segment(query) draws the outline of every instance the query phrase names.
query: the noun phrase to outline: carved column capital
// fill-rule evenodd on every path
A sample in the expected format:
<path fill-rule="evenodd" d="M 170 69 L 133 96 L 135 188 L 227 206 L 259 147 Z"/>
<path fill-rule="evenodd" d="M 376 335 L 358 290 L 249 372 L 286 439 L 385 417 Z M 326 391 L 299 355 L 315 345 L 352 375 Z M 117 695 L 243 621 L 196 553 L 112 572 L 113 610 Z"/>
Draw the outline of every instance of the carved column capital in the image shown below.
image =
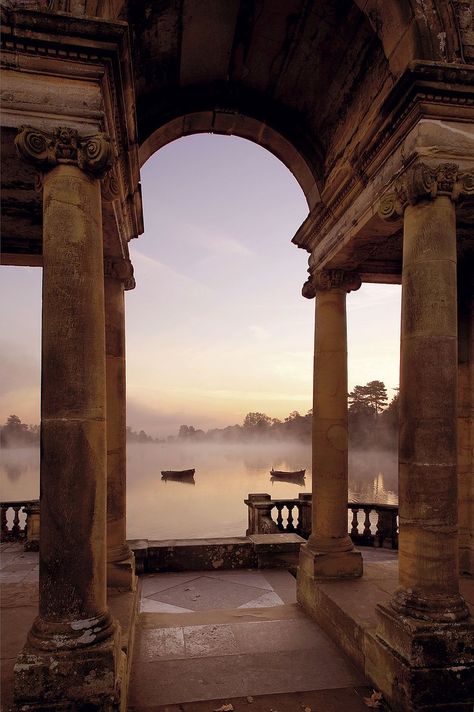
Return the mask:
<path fill-rule="evenodd" d="M 15 144 L 20 155 L 43 172 L 51 169 L 60 164 L 74 165 L 94 176 L 100 178 L 111 168 L 114 158 L 112 145 L 109 137 L 104 132 L 89 136 L 79 136 L 78 130 L 60 126 L 49 133 L 30 126 L 22 126 L 15 139 Z"/>
<path fill-rule="evenodd" d="M 110 257 L 104 256 L 104 276 L 113 279 L 123 282 L 125 291 L 134 289 L 136 285 L 133 266 L 130 260 L 116 257 Z"/>
<path fill-rule="evenodd" d="M 460 171 L 458 164 L 445 162 L 433 167 L 422 161 L 417 161 L 406 169 L 396 180 L 393 191 L 387 194 L 381 199 L 378 210 L 379 216 L 387 220 L 395 220 L 402 216 L 406 207 L 410 205 L 414 205 L 421 200 L 430 200 L 443 195 L 448 197 L 455 202 L 463 197 L 474 195 L 474 171 Z"/>
<path fill-rule="evenodd" d="M 359 289 L 361 285 L 361 279 L 358 273 L 354 272 L 337 269 L 323 270 L 314 272 L 303 286 L 302 292 L 303 296 L 310 299 L 315 297 L 318 291 L 341 290 L 347 292 L 355 291 Z"/>

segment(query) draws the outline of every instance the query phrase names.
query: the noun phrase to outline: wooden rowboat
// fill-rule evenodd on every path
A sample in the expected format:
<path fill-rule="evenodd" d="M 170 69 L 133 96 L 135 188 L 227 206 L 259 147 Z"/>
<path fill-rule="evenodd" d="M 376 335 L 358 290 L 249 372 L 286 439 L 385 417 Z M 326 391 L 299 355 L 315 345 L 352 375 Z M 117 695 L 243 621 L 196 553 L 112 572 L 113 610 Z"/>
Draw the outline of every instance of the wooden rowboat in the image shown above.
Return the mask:
<path fill-rule="evenodd" d="M 285 482 L 299 484 L 305 484 L 305 469 L 296 471 L 278 471 L 272 469 L 270 472 L 272 484 L 275 481 Z"/>
<path fill-rule="evenodd" d="M 195 469 L 187 469 L 189 470 L 175 471 L 161 471 L 162 480 L 169 481 L 167 480 L 173 481 L 191 484 L 195 484 L 194 477 Z"/>

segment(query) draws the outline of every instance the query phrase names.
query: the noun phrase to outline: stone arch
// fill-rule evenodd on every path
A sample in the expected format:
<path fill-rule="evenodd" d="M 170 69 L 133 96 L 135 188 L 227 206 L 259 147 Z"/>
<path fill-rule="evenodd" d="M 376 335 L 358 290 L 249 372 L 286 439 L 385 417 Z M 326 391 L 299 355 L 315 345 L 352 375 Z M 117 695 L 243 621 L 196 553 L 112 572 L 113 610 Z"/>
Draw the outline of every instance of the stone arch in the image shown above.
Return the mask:
<path fill-rule="evenodd" d="M 272 121 L 267 118 L 258 118 L 246 112 L 224 108 L 217 108 L 210 110 L 186 110 L 162 124 L 148 134 L 141 144 L 139 152 L 141 166 L 154 153 L 165 145 L 184 136 L 200 133 L 213 133 L 221 135 L 233 135 L 247 139 L 265 148 L 278 158 L 292 173 L 303 191 L 310 211 L 320 200 L 320 193 L 322 181 L 322 171 L 319 151 L 305 139 L 303 131 L 292 133 L 281 126 L 285 122 Z"/>

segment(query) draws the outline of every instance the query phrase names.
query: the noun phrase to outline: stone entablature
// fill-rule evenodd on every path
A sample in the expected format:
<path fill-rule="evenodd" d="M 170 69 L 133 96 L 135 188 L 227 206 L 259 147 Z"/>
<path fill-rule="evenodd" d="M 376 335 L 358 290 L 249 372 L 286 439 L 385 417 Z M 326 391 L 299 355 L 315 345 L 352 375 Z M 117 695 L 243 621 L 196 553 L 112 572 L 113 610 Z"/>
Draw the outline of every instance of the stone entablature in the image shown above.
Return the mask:
<path fill-rule="evenodd" d="M 378 124 L 371 127 L 346 166 L 333 176 L 328 174 L 320 203 L 314 207 L 293 238 L 293 243 L 311 253 L 310 262 L 314 270 L 337 268 L 360 271 L 363 281 L 399 282 L 401 273 L 401 232 L 397 236 L 398 225 L 381 230 L 378 208 L 381 199 L 387 191 L 394 177 L 415 161 L 428 161 L 436 166 L 443 162 L 457 164 L 460 172 L 467 170 L 474 162 L 474 135 L 471 128 L 474 123 L 474 67 L 448 64 L 441 67 L 428 62 L 418 62 L 410 66 L 394 86 L 387 99 Z M 460 230 L 467 229 L 460 220 Z"/>
<path fill-rule="evenodd" d="M 1 66 L 2 88 L 2 125 L 5 144 L 9 134 L 28 124 L 41 131 L 51 132 L 61 125 L 76 130 L 81 137 L 103 133 L 109 135 L 115 160 L 114 170 L 102 179 L 102 199 L 114 203 L 104 211 L 104 236 L 109 252 L 127 254 L 127 241 L 144 232 L 139 175 L 138 145 L 129 35 L 126 23 L 73 16 L 65 13 L 53 16 L 47 12 L 34 12 L 23 6 L 12 8 L 2 7 L 2 53 Z M 15 190 L 14 205 L 18 208 L 24 203 L 25 216 L 31 215 L 33 178 L 23 169 L 21 190 Z M 7 255 L 15 252 L 17 230 L 5 219 L 2 249 Z M 41 232 L 36 223 L 26 223 L 34 241 L 35 254 L 41 254 Z M 10 198 L 8 191 L 2 197 L 6 209 Z"/>

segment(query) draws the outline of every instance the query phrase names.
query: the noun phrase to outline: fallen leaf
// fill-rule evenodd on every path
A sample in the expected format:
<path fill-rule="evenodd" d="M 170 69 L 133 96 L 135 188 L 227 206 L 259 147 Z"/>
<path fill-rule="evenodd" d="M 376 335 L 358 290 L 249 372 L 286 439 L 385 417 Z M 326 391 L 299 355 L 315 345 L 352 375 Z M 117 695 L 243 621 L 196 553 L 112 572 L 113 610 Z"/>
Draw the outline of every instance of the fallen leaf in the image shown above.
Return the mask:
<path fill-rule="evenodd" d="M 226 704 L 224 704 L 219 708 L 215 709 L 214 712 L 233 712 L 234 708 L 232 704 L 230 703 Z"/>
<path fill-rule="evenodd" d="M 248 703 L 252 703 L 254 702 L 254 698 L 251 696 L 247 696 L 246 699 Z"/>
<path fill-rule="evenodd" d="M 369 698 L 365 697 L 363 699 L 364 702 L 367 707 L 374 708 L 379 708 L 381 705 L 382 695 L 383 694 L 374 690 L 372 694 Z"/>

